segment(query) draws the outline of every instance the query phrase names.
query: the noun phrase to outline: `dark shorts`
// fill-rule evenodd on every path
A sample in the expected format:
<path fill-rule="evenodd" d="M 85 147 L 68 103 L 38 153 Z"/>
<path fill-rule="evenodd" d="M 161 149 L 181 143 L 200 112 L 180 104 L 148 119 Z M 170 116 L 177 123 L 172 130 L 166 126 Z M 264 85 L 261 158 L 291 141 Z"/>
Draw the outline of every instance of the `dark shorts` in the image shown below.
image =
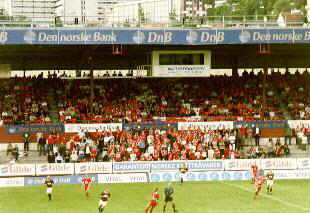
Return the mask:
<path fill-rule="evenodd" d="M 173 197 L 165 197 L 165 202 L 172 202 L 173 201 Z"/>

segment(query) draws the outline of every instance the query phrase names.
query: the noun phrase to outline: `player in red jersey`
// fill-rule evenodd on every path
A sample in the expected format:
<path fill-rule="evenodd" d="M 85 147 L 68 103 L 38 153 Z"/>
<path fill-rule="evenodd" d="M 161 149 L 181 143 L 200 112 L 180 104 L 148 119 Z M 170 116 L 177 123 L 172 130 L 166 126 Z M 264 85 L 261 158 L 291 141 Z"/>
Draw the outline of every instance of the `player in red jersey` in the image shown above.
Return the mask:
<path fill-rule="evenodd" d="M 155 188 L 153 192 L 152 193 L 152 198 L 149 203 L 145 210 L 145 213 L 152 213 L 153 209 L 158 205 L 158 201 L 160 197 L 159 193 L 158 192 L 158 188 Z"/>
<path fill-rule="evenodd" d="M 266 182 L 266 179 L 262 177 L 260 178 L 255 178 L 255 182 L 256 190 L 254 194 L 254 198 L 252 199 L 256 199 L 256 198 L 261 190 L 262 190 L 262 184 Z"/>
<path fill-rule="evenodd" d="M 254 185 L 255 181 L 255 180 L 257 176 L 258 168 L 255 162 L 251 167 L 252 175 L 252 182 Z"/>
<path fill-rule="evenodd" d="M 87 174 L 83 176 L 82 180 L 82 184 L 83 184 L 82 186 L 84 189 L 87 200 L 89 197 L 89 191 L 91 184 L 92 180 L 91 179 L 88 175 L 89 174 Z"/>

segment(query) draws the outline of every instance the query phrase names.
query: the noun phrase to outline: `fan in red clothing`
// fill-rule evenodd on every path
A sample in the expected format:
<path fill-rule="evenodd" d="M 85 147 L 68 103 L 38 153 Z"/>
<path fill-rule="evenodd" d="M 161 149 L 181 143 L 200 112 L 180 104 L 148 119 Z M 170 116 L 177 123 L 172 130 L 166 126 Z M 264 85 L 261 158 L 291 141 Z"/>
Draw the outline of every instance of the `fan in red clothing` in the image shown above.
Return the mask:
<path fill-rule="evenodd" d="M 266 182 L 266 179 L 263 177 L 257 178 L 259 177 L 255 178 L 255 184 L 256 190 L 254 194 L 254 198 L 252 199 L 256 199 L 256 198 L 261 190 L 262 190 L 262 184 Z"/>
<path fill-rule="evenodd" d="M 92 180 L 91 179 L 88 175 L 89 174 L 85 174 L 82 179 L 82 183 L 84 187 L 85 194 L 87 199 L 89 198 L 89 191 L 91 184 Z"/>
<path fill-rule="evenodd" d="M 154 208 L 158 205 L 158 201 L 160 197 L 160 196 L 158 192 L 158 188 L 157 189 L 156 187 L 152 193 L 152 198 L 149 203 L 145 210 L 145 213 L 152 213 Z"/>
<path fill-rule="evenodd" d="M 255 182 L 256 176 L 257 178 L 258 167 L 255 162 L 252 166 L 251 164 L 252 177 L 252 181 L 253 185 Z"/>

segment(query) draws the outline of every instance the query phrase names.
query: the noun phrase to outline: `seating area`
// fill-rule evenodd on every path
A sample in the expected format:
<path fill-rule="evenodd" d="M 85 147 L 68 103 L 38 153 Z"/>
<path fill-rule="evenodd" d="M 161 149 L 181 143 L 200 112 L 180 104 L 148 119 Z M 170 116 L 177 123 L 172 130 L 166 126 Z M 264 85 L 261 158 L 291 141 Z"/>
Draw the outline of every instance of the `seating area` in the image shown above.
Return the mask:
<path fill-rule="evenodd" d="M 236 140 L 237 130 L 195 131 L 178 131 L 173 128 L 167 131 L 151 130 L 139 130 L 110 132 L 108 131 L 89 134 L 83 132 L 67 137 L 62 137 L 58 135 L 48 136 L 45 140 L 44 148 L 49 155 L 56 155 L 59 153 L 64 159 L 66 154 L 66 149 L 70 154 L 70 162 L 83 162 L 92 160 L 93 158 L 97 161 L 131 161 L 184 160 L 193 160 L 231 158 L 239 158 L 240 154 L 238 150 L 241 144 Z"/>
<path fill-rule="evenodd" d="M 173 128 L 167 130 L 149 129 L 139 129 L 111 131 L 105 131 L 92 133 L 84 132 L 65 134 L 48 134 L 44 135 L 40 134 L 31 136 L 37 143 L 38 154 L 43 162 L 55 163 L 111 161 L 117 162 L 126 161 L 148 161 L 171 160 L 190 160 L 254 158 L 263 158 L 286 157 L 290 155 L 290 148 L 291 140 L 280 141 L 280 138 L 274 138 L 264 142 L 261 139 L 259 146 L 255 146 L 256 136 L 251 127 L 243 127 L 239 129 L 200 130 L 202 129 L 181 131 Z M 19 157 L 23 156 L 24 161 L 28 155 L 20 147 L 20 156 L 15 160 L 19 161 Z M 9 144 L 7 152 L 16 158 L 11 151 L 12 145 Z M 9 155 L 6 159 L 12 159 Z M 296 133 L 292 137 L 296 138 Z M 302 143 L 297 141 L 299 145 Z"/>
<path fill-rule="evenodd" d="M 46 80 L 42 81 L 38 79 L 15 78 L 13 79 L 1 79 L 0 98 L 0 113 L 2 122 L 6 124 L 19 124 L 42 123 L 50 123 L 51 121 L 50 116 L 49 118 L 50 104 L 48 98 L 49 87 L 46 87 L 46 82 L 51 80 Z"/>
<path fill-rule="evenodd" d="M 151 122 L 161 118 L 171 120 L 183 117 L 196 117 L 196 120 L 205 121 L 238 120 L 272 120 L 295 119 L 310 119 L 309 80 L 309 73 L 280 75 L 282 74 L 275 72 L 267 76 L 266 87 L 266 102 L 265 109 L 263 109 L 263 74 L 246 73 L 241 76 L 234 77 L 224 76 L 215 76 L 207 78 L 170 78 L 112 79 L 97 79 L 94 83 L 94 100 L 91 104 L 91 90 L 89 80 L 66 80 L 53 77 L 47 79 L 39 78 L 18 78 L 1 80 L 4 86 L 1 88 L 0 97 L 1 106 L 0 113 L 4 123 L 20 124 L 25 123 L 39 123 L 60 122 L 67 123 L 134 122 Z"/>
<path fill-rule="evenodd" d="M 200 120 L 246 120 L 261 119 L 262 107 L 262 88 L 257 89 L 256 85 L 260 84 L 260 78 L 256 76 L 250 77 L 247 76 L 235 78 L 222 76 L 224 77 L 217 77 L 193 79 L 155 79 L 144 79 L 102 80 L 95 83 L 95 101 L 93 102 L 94 112 L 94 116 L 91 115 L 90 104 L 90 91 L 89 82 L 85 81 L 76 82 L 69 88 L 63 88 L 62 91 L 67 91 L 58 102 L 60 117 L 62 122 L 138 122 L 153 121 L 157 117 L 177 117 L 200 116 Z M 283 114 L 279 108 L 279 102 L 275 96 L 270 96 L 268 99 L 268 111 L 273 111 L 273 114 L 266 114 L 265 117 L 270 120 L 275 119 L 283 119 Z M 63 87 L 68 87 L 67 83 Z"/>

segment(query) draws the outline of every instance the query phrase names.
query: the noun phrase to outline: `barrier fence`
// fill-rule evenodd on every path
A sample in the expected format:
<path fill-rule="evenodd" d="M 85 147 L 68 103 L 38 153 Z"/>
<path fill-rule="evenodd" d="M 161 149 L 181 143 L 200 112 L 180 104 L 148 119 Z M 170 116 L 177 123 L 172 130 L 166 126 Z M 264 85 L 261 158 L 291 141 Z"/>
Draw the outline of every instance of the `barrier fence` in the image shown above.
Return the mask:
<path fill-rule="evenodd" d="M 128 183 L 171 182 L 176 182 L 180 180 L 179 173 L 176 171 L 171 171 L 167 172 L 136 173 L 118 174 L 91 174 L 92 183 L 97 184 Z M 202 172 L 187 172 L 183 180 L 188 181 L 199 181 L 203 182 L 208 181 L 246 181 L 251 179 L 251 171 L 206 171 Z M 38 177 L 20 177 L 0 178 L 0 187 L 34 186 L 43 185 L 46 178 L 46 176 L 42 176 Z M 274 170 L 275 178 L 276 180 L 287 179 L 310 179 L 310 169 L 294 169 L 292 170 Z M 52 177 L 56 185 L 57 184 L 81 184 L 82 175 L 70 175 L 68 176 L 54 176 Z"/>
<path fill-rule="evenodd" d="M 141 162 L 106 162 L 84 163 L 55 163 L 51 164 L 47 163 L 39 164 L 6 164 L 0 165 L 0 177 L 34 176 L 59 175 L 70 175 L 93 174 L 115 174 L 146 173 L 177 172 L 180 167 L 185 164 L 189 169 L 190 172 L 208 172 L 217 171 L 215 172 L 223 171 L 227 172 L 234 171 L 249 171 L 250 167 L 255 163 L 260 169 L 269 170 L 303 170 L 310 169 L 310 158 L 274 158 L 272 159 L 246 159 L 224 160 L 206 160 L 184 161 L 163 161 Z"/>
<path fill-rule="evenodd" d="M 306 127 L 310 126 L 310 120 L 292 120 L 270 121 L 258 121 L 222 121 L 200 122 L 166 122 L 144 123 L 134 123 L 130 124 L 118 123 L 107 123 L 85 124 L 57 124 L 35 125 L 9 125 L 5 126 L 7 133 L 11 134 L 28 132 L 29 133 L 43 132 L 44 133 L 56 132 L 75 133 L 82 131 L 86 132 L 107 131 L 115 131 L 124 129 L 128 130 L 133 129 L 166 129 L 173 127 L 179 130 L 205 129 L 226 129 L 239 128 L 242 126 L 254 127 L 263 128 L 284 128 L 289 127 L 291 128 Z"/>

